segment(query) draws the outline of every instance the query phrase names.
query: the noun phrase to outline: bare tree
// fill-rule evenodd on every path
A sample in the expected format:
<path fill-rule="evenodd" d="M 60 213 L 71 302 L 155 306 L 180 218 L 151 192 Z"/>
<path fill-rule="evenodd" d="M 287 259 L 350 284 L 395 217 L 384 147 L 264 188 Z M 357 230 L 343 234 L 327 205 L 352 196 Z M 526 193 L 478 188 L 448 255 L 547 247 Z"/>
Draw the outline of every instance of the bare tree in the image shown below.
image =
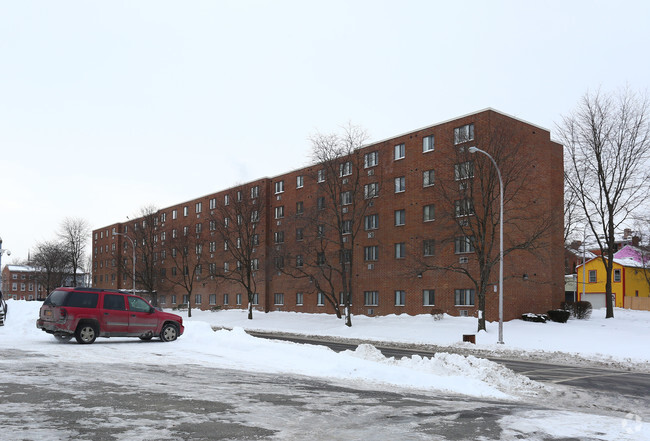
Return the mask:
<path fill-rule="evenodd" d="M 317 134 L 311 137 L 313 166 L 311 179 L 319 183 L 316 191 L 317 205 L 308 209 L 294 221 L 304 225 L 304 239 L 292 255 L 291 250 L 286 254 L 291 261 L 297 261 L 284 272 L 298 278 L 308 278 L 316 290 L 324 296 L 324 300 L 333 308 L 338 318 L 345 317 L 346 326 L 352 326 L 350 307 L 353 297 L 353 286 L 354 251 L 358 234 L 363 228 L 364 217 L 379 191 L 380 176 L 374 176 L 369 183 L 367 174 L 363 174 L 364 164 L 364 155 L 360 149 L 368 139 L 367 133 L 359 127 L 348 124 L 341 134 Z"/>
<path fill-rule="evenodd" d="M 484 154 L 471 154 L 466 146 L 456 149 L 456 155 L 447 156 L 445 168 L 454 172 L 453 176 L 436 178 L 436 186 L 445 205 L 435 214 L 441 223 L 447 223 L 455 234 L 446 239 L 439 240 L 435 247 L 453 247 L 456 253 L 467 253 L 466 261 L 458 259 L 447 261 L 417 257 L 424 255 L 420 249 L 410 253 L 411 271 L 420 274 L 425 271 L 455 272 L 466 276 L 474 286 L 479 310 L 478 331 L 486 330 L 486 294 L 494 276 L 494 270 L 499 264 L 500 183 L 498 173 L 491 161 Z M 528 157 L 525 153 L 525 145 L 520 137 L 503 126 L 495 124 L 487 134 L 477 139 L 475 145 L 492 156 L 498 165 L 503 182 L 504 204 L 504 230 L 511 232 L 504 241 L 504 257 L 516 251 L 524 250 L 530 252 L 546 245 L 545 236 L 554 221 L 553 214 L 541 214 L 526 190 L 528 182 Z"/>
<path fill-rule="evenodd" d="M 68 247 L 64 243 L 56 241 L 38 243 L 36 250 L 31 258 L 30 265 L 36 268 L 35 276 L 37 284 L 39 283 L 46 287 L 46 293 L 57 287 L 61 286 L 70 269 L 68 265 L 70 260 L 68 254 Z"/>
<path fill-rule="evenodd" d="M 165 242 L 167 232 L 158 232 L 159 217 L 158 208 L 152 205 L 148 205 L 141 208 L 137 216 L 138 221 L 134 226 L 131 236 L 136 245 L 136 252 L 135 279 L 137 284 L 147 291 L 154 306 L 158 305 L 157 290 L 161 278 L 160 273 L 160 252 L 164 249 L 161 245 Z M 133 264 L 126 264 L 122 261 L 123 269 L 127 274 L 132 272 Z"/>
<path fill-rule="evenodd" d="M 262 279 L 257 251 L 260 247 L 260 235 L 258 229 L 261 217 L 265 215 L 265 188 L 259 185 L 250 185 L 236 188 L 229 193 L 225 194 L 223 203 L 216 206 L 210 217 L 209 229 L 216 233 L 215 238 L 210 244 L 211 252 L 221 257 L 210 262 L 210 275 L 221 281 L 231 282 L 241 286 L 247 292 L 248 306 L 248 320 L 253 318 L 253 306 L 258 292 L 257 288 Z"/>
<path fill-rule="evenodd" d="M 206 256 L 205 243 L 202 230 L 203 225 L 199 223 L 192 228 L 188 225 L 183 226 L 183 230 L 176 233 L 172 233 L 172 237 L 167 239 L 164 249 L 166 261 L 171 262 L 170 274 L 166 274 L 162 279 L 164 283 L 181 288 L 185 293 L 186 298 L 182 301 L 187 303 L 188 307 L 188 316 L 191 317 L 192 302 L 191 298 L 196 282 L 197 284 L 204 273 L 204 264 L 207 260 Z"/>
<path fill-rule="evenodd" d="M 77 269 L 83 268 L 83 264 L 86 246 L 90 237 L 90 228 L 86 220 L 79 218 L 66 218 L 61 225 L 58 235 L 67 250 L 67 256 L 69 263 L 70 270 L 72 271 L 73 285 L 77 287 Z"/>
<path fill-rule="evenodd" d="M 578 195 L 575 190 L 569 183 L 571 181 L 575 179 L 572 175 L 576 172 L 569 164 L 565 164 L 565 176 L 564 180 L 565 184 L 564 193 L 564 242 L 566 247 L 575 237 L 579 227 L 584 225 L 585 218 L 580 205 Z M 580 241 L 584 241 L 584 237 L 580 237 Z"/>
<path fill-rule="evenodd" d="M 585 95 L 571 114 L 564 117 L 558 128 L 558 134 L 564 145 L 572 172 L 567 183 L 576 195 L 581 209 L 601 251 L 601 258 L 606 269 L 606 318 L 614 317 L 612 293 L 613 256 L 615 252 L 615 233 L 634 212 L 644 203 L 648 193 L 649 174 L 647 161 L 650 150 L 650 120 L 648 116 L 649 99 L 626 89 L 615 94 L 594 93 Z"/>

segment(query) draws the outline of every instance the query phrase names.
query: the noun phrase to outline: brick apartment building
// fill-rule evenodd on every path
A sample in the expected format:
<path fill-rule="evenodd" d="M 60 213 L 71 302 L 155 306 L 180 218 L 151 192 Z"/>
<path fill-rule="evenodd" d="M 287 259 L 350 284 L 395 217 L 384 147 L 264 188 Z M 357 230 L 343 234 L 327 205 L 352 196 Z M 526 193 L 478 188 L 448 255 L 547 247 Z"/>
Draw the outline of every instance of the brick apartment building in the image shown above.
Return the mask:
<path fill-rule="evenodd" d="M 2 272 L 2 291 L 5 299 L 24 300 L 43 300 L 47 295 L 43 286 L 37 279 L 37 270 L 33 267 L 25 265 L 5 265 Z"/>
<path fill-rule="evenodd" d="M 352 287 L 351 313 L 364 315 L 419 314 L 438 309 L 452 315 L 477 316 L 478 298 L 473 280 L 479 272 L 475 250 L 476 236 L 466 232 L 487 210 L 482 200 L 495 200 L 498 215 L 498 184 L 483 178 L 495 171 L 489 159 L 479 153 L 469 153 L 469 146 L 490 152 L 500 166 L 505 183 L 504 248 L 523 248 L 508 252 L 504 260 L 504 317 L 511 320 L 526 312 L 543 312 L 559 306 L 564 299 L 563 188 L 562 146 L 552 141 L 548 130 L 489 109 L 363 146 L 352 156 L 340 159 L 340 175 L 324 174 L 321 163 L 271 178 L 265 178 L 158 210 L 147 224 L 142 218 L 93 230 L 93 287 L 131 289 L 132 239 L 147 227 L 151 232 L 150 239 L 136 239 L 136 255 L 140 255 L 140 246 L 152 245 L 158 300 L 162 306 L 171 307 L 187 301 L 187 290 L 168 281 L 181 278 L 183 273 L 191 275 L 193 308 L 248 308 L 246 290 L 239 284 L 215 276 L 239 271 L 242 265 L 232 259 L 232 247 L 243 247 L 237 226 L 248 217 L 255 217 L 253 250 L 247 265 L 253 267 L 256 281 L 254 308 L 263 311 L 334 312 L 316 288 L 307 262 L 330 266 L 335 259 L 324 260 L 325 249 L 307 245 L 325 237 L 337 242 L 337 228 L 325 228 L 312 222 L 326 202 L 324 189 L 328 179 L 341 180 L 340 206 L 331 212 L 341 216 L 340 222 L 360 230 L 349 242 L 354 244 L 343 258 L 351 268 Z M 222 240 L 223 210 L 238 201 L 259 209 L 230 220 L 233 236 Z M 498 304 L 498 263 L 493 267 L 485 297 L 487 320 L 496 320 Z M 345 219 L 356 188 L 361 190 L 367 204 L 358 219 Z M 177 255 L 201 256 L 202 261 L 191 270 L 185 265 L 174 268 Z M 489 257 L 498 256 L 498 237 L 488 228 Z M 148 258 L 143 254 L 135 259 L 140 264 Z M 338 239 L 346 244 L 345 230 Z M 494 223 L 496 216 L 482 216 Z"/>

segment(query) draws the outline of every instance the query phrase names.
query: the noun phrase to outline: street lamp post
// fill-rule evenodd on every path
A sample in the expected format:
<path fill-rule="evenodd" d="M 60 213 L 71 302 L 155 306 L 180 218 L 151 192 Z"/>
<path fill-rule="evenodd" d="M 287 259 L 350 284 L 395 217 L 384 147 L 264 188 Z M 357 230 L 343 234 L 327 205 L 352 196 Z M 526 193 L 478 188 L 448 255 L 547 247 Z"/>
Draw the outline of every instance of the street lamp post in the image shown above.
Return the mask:
<path fill-rule="evenodd" d="M 504 344 L 503 337 L 503 210 L 504 201 L 503 190 L 503 183 L 500 170 L 496 162 L 492 156 L 486 152 L 476 147 L 470 147 L 468 152 L 473 153 L 479 152 L 487 156 L 492 162 L 497 170 L 500 187 L 500 244 L 499 287 L 499 317 L 498 340 L 498 344 Z"/>
<path fill-rule="evenodd" d="M 129 240 L 132 244 L 133 253 L 133 257 L 132 259 L 133 263 L 132 284 L 133 288 L 132 289 L 134 295 L 136 290 L 135 271 L 136 257 L 135 244 L 134 240 L 127 235 L 123 233 L 120 233 L 113 231 L 112 235 L 118 235 L 123 236 Z"/>

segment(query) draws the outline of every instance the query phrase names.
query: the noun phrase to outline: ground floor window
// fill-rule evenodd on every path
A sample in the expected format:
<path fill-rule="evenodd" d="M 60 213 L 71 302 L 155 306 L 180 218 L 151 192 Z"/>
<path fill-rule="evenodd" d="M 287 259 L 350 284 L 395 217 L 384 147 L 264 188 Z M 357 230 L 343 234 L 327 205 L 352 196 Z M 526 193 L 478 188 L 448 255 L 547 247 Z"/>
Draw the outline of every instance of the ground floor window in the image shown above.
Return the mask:
<path fill-rule="evenodd" d="M 405 300 L 406 292 L 402 290 L 396 290 L 395 293 L 395 306 L 405 306 Z"/>
<path fill-rule="evenodd" d="M 162 295 L 163 296 L 159 296 L 159 303 L 162 304 L 166 304 L 166 296 Z"/>
<path fill-rule="evenodd" d="M 297 293 L 296 296 L 296 305 L 298 306 L 302 306 L 303 304 L 303 293 Z"/>
<path fill-rule="evenodd" d="M 364 294 L 364 305 L 367 306 L 377 306 L 378 304 L 378 291 L 365 291 Z"/>
<path fill-rule="evenodd" d="M 202 302 L 202 295 L 200 294 L 196 294 L 195 297 L 195 303 L 196 305 L 200 305 Z"/>
<path fill-rule="evenodd" d="M 228 305 L 229 303 L 229 293 L 228 295 L 227 293 L 223 295 L 223 303 L 224 305 Z"/>
<path fill-rule="evenodd" d="M 473 306 L 475 298 L 475 293 L 473 289 L 455 289 L 455 305 L 460 306 Z"/>
<path fill-rule="evenodd" d="M 210 294 L 209 297 L 209 304 L 212 305 L 216 305 L 216 294 Z"/>
<path fill-rule="evenodd" d="M 277 305 L 284 305 L 284 294 L 282 293 L 275 293 L 274 296 L 274 304 Z"/>
<path fill-rule="evenodd" d="M 423 289 L 423 305 L 426 306 L 434 306 L 435 303 L 435 299 L 434 290 L 425 289 L 424 291 Z"/>
<path fill-rule="evenodd" d="M 171 302 L 172 304 L 176 304 L 177 302 L 176 295 L 172 295 L 171 298 Z"/>
<path fill-rule="evenodd" d="M 238 305 L 242 305 L 242 294 L 236 294 L 236 304 Z"/>
<path fill-rule="evenodd" d="M 259 295 L 258 293 L 254 293 L 252 296 L 252 304 L 254 305 L 258 305 L 259 303 Z"/>
<path fill-rule="evenodd" d="M 317 295 L 317 306 L 324 306 L 325 302 L 324 297 L 324 293 L 320 292 Z"/>

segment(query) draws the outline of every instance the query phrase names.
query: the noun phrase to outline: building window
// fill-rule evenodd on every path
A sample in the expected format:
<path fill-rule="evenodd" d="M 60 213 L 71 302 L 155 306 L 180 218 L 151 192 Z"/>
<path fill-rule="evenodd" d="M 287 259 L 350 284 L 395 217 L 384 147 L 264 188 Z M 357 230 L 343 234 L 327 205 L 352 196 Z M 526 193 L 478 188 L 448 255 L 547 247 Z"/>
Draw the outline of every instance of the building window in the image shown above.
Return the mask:
<path fill-rule="evenodd" d="M 282 270 L 284 267 L 284 257 L 282 256 L 277 256 L 276 258 L 275 256 L 274 262 L 275 268 L 278 270 Z"/>
<path fill-rule="evenodd" d="M 427 187 L 435 185 L 434 184 L 434 170 L 428 170 L 423 172 L 423 187 Z"/>
<path fill-rule="evenodd" d="M 455 306 L 474 306 L 474 289 L 455 289 Z"/>
<path fill-rule="evenodd" d="M 345 235 L 347 234 L 351 234 L 352 232 L 352 224 L 353 226 L 352 220 L 343 220 L 341 224 L 341 233 Z"/>
<path fill-rule="evenodd" d="M 304 210 L 304 205 L 303 201 L 300 201 L 296 202 L 296 214 L 298 215 L 303 214 Z"/>
<path fill-rule="evenodd" d="M 366 215 L 364 219 L 364 228 L 366 231 L 371 230 L 378 229 L 378 214 L 374 214 L 370 215 Z"/>
<path fill-rule="evenodd" d="M 318 169 L 317 175 L 317 179 L 318 183 L 321 183 L 325 181 L 325 170 L 323 169 L 319 170 Z"/>
<path fill-rule="evenodd" d="M 172 219 L 175 219 L 173 220 L 177 219 L 177 209 L 173 209 L 172 212 Z"/>
<path fill-rule="evenodd" d="M 224 262 L 224 272 L 227 273 L 229 272 L 229 262 Z"/>
<path fill-rule="evenodd" d="M 195 204 L 195 212 L 197 213 L 201 213 L 202 211 L 202 202 L 199 202 Z"/>
<path fill-rule="evenodd" d="M 458 144 L 469 141 L 474 140 L 474 124 L 468 124 L 463 126 L 455 128 L 454 131 L 454 144 Z"/>
<path fill-rule="evenodd" d="M 274 233 L 274 243 L 278 244 L 283 243 L 284 243 L 284 233 L 283 231 L 279 231 Z"/>
<path fill-rule="evenodd" d="M 296 256 L 296 267 L 300 268 L 304 266 L 304 261 L 303 256 L 299 254 L 299 255 Z"/>
<path fill-rule="evenodd" d="M 302 188 L 304 185 L 304 176 L 300 175 L 302 176 L 297 176 L 296 181 L 296 188 Z"/>
<path fill-rule="evenodd" d="M 454 166 L 454 176 L 456 181 L 471 178 L 474 176 L 474 170 L 472 161 L 467 161 L 462 163 L 456 164 Z"/>
<path fill-rule="evenodd" d="M 319 210 L 323 210 L 325 207 L 325 197 L 318 197 L 317 200 L 317 209 Z"/>
<path fill-rule="evenodd" d="M 252 243 L 254 246 L 258 246 L 259 244 L 259 234 L 254 234 L 252 237 Z"/>
<path fill-rule="evenodd" d="M 216 208 L 216 198 L 211 198 L 209 201 L 209 209 L 212 210 Z"/>
<path fill-rule="evenodd" d="M 324 237 L 325 233 L 325 226 L 321 224 L 319 225 L 317 225 L 317 236 L 320 240 L 321 239 Z"/>
<path fill-rule="evenodd" d="M 252 188 L 251 186 L 250 193 L 251 199 L 254 199 L 259 197 L 259 186 L 253 186 Z"/>
<path fill-rule="evenodd" d="M 474 240 L 472 236 L 460 236 L 455 238 L 455 254 L 464 253 L 469 253 L 474 252 L 473 244 Z"/>
<path fill-rule="evenodd" d="M 395 178 L 394 182 L 395 188 L 395 193 L 405 192 L 405 177 L 403 176 Z"/>
<path fill-rule="evenodd" d="M 615 282 L 621 282 L 621 270 L 619 269 L 614 269 L 613 280 Z"/>
<path fill-rule="evenodd" d="M 340 177 L 348 176 L 352 174 L 352 163 L 351 161 L 347 161 L 347 162 L 340 164 Z"/>
<path fill-rule="evenodd" d="M 423 255 L 426 257 L 433 256 L 435 251 L 435 240 L 433 239 L 427 239 L 423 240 Z"/>
<path fill-rule="evenodd" d="M 304 238 L 304 232 L 303 228 L 297 228 L 296 231 L 296 240 L 298 241 L 302 241 Z"/>
<path fill-rule="evenodd" d="M 258 210 L 253 210 L 251 213 L 251 222 L 254 223 L 259 222 L 259 214 Z"/>
<path fill-rule="evenodd" d="M 378 291 L 365 291 L 364 294 L 364 306 L 378 306 Z"/>
<path fill-rule="evenodd" d="M 236 193 L 237 197 L 237 201 L 240 202 L 243 200 L 243 195 L 241 190 L 238 190 Z"/>
<path fill-rule="evenodd" d="M 224 205 L 226 206 L 230 205 L 229 204 L 230 199 L 228 194 L 224 195 Z"/>
<path fill-rule="evenodd" d="M 341 194 L 341 204 L 344 205 L 348 205 L 352 204 L 352 192 L 350 191 L 346 191 L 342 193 Z"/>
<path fill-rule="evenodd" d="M 296 293 L 296 306 L 302 306 L 303 304 L 303 293 Z"/>
<path fill-rule="evenodd" d="M 259 295 L 258 293 L 254 293 L 252 296 L 252 304 L 254 305 L 258 305 L 259 303 Z"/>
<path fill-rule="evenodd" d="M 278 206 L 280 207 L 275 207 L 275 219 L 279 219 L 284 218 L 284 206 Z"/>
<path fill-rule="evenodd" d="M 588 276 L 589 278 L 588 282 L 591 283 L 596 283 L 597 281 L 597 271 L 595 270 L 589 270 L 589 274 Z"/>
<path fill-rule="evenodd" d="M 259 259 L 255 258 L 251 259 L 251 269 L 252 271 L 256 271 L 259 270 Z"/>
<path fill-rule="evenodd" d="M 368 247 L 364 247 L 364 260 L 367 261 L 377 261 L 378 259 L 378 246 L 366 246 Z"/>
<path fill-rule="evenodd" d="M 401 259 L 405 258 L 405 242 L 400 242 L 402 243 L 396 243 L 395 246 L 395 258 L 397 259 Z"/>
<path fill-rule="evenodd" d="M 374 152 L 366 153 L 364 156 L 364 168 L 369 168 L 378 165 L 378 153 L 379 152 L 375 151 Z"/>
<path fill-rule="evenodd" d="M 201 305 L 202 301 L 202 295 L 200 294 L 196 294 L 195 297 L 195 305 Z"/>
<path fill-rule="evenodd" d="M 324 306 L 325 304 L 325 298 L 324 293 L 320 292 L 318 292 L 317 295 L 317 306 Z"/>
<path fill-rule="evenodd" d="M 187 217 L 189 213 L 189 209 L 188 206 L 184 206 L 183 209 L 183 216 L 186 217 Z"/>
<path fill-rule="evenodd" d="M 405 209 L 400 209 L 402 210 L 395 210 L 394 214 L 395 216 L 395 226 L 401 226 L 405 225 Z"/>
<path fill-rule="evenodd" d="M 187 236 L 189 232 L 189 226 L 184 226 L 183 229 L 183 236 Z"/>
<path fill-rule="evenodd" d="M 435 150 L 434 149 L 434 135 L 430 135 L 423 138 L 423 152 L 427 152 Z"/>
<path fill-rule="evenodd" d="M 321 266 L 325 264 L 325 254 L 322 252 L 318 252 L 317 255 L 317 265 Z"/>
<path fill-rule="evenodd" d="M 236 294 L 236 305 L 242 305 L 242 294 Z"/>
<path fill-rule="evenodd" d="M 374 198 L 378 197 L 379 184 L 377 183 L 372 183 L 364 185 L 364 198 L 367 199 Z"/>
<path fill-rule="evenodd" d="M 199 223 L 195 225 L 195 232 L 198 234 L 202 232 L 202 223 Z"/>
<path fill-rule="evenodd" d="M 403 143 L 394 146 L 394 160 L 404 159 L 405 155 L 405 144 Z"/>
<path fill-rule="evenodd" d="M 275 293 L 274 296 L 274 305 L 284 305 L 284 294 L 282 293 Z"/>
<path fill-rule="evenodd" d="M 423 306 L 434 306 L 435 304 L 435 291 L 430 289 L 426 289 L 424 290 L 423 291 Z"/>
<path fill-rule="evenodd" d="M 171 302 L 172 304 L 176 304 L 177 302 L 177 300 L 176 295 L 172 295 L 171 298 Z"/>
<path fill-rule="evenodd" d="M 284 192 L 284 181 L 279 181 L 275 182 L 275 192 L 276 194 Z"/>
<path fill-rule="evenodd" d="M 395 306 L 405 306 L 405 300 L 406 292 L 402 290 L 396 290 L 395 293 Z"/>
<path fill-rule="evenodd" d="M 470 199 L 464 199 L 460 200 L 455 200 L 455 217 L 463 217 L 475 214 L 474 213 L 473 201 Z"/>
<path fill-rule="evenodd" d="M 229 303 L 229 294 L 227 293 L 226 292 L 223 296 L 223 305 L 228 305 Z M 215 297 L 215 303 L 216 301 L 216 295 L 214 295 Z M 211 296 L 212 298 L 212 295 Z"/>
<path fill-rule="evenodd" d="M 434 212 L 435 212 L 434 208 L 434 204 L 429 204 L 431 205 L 425 205 L 423 208 L 423 221 L 426 222 L 433 221 L 434 219 Z"/>

